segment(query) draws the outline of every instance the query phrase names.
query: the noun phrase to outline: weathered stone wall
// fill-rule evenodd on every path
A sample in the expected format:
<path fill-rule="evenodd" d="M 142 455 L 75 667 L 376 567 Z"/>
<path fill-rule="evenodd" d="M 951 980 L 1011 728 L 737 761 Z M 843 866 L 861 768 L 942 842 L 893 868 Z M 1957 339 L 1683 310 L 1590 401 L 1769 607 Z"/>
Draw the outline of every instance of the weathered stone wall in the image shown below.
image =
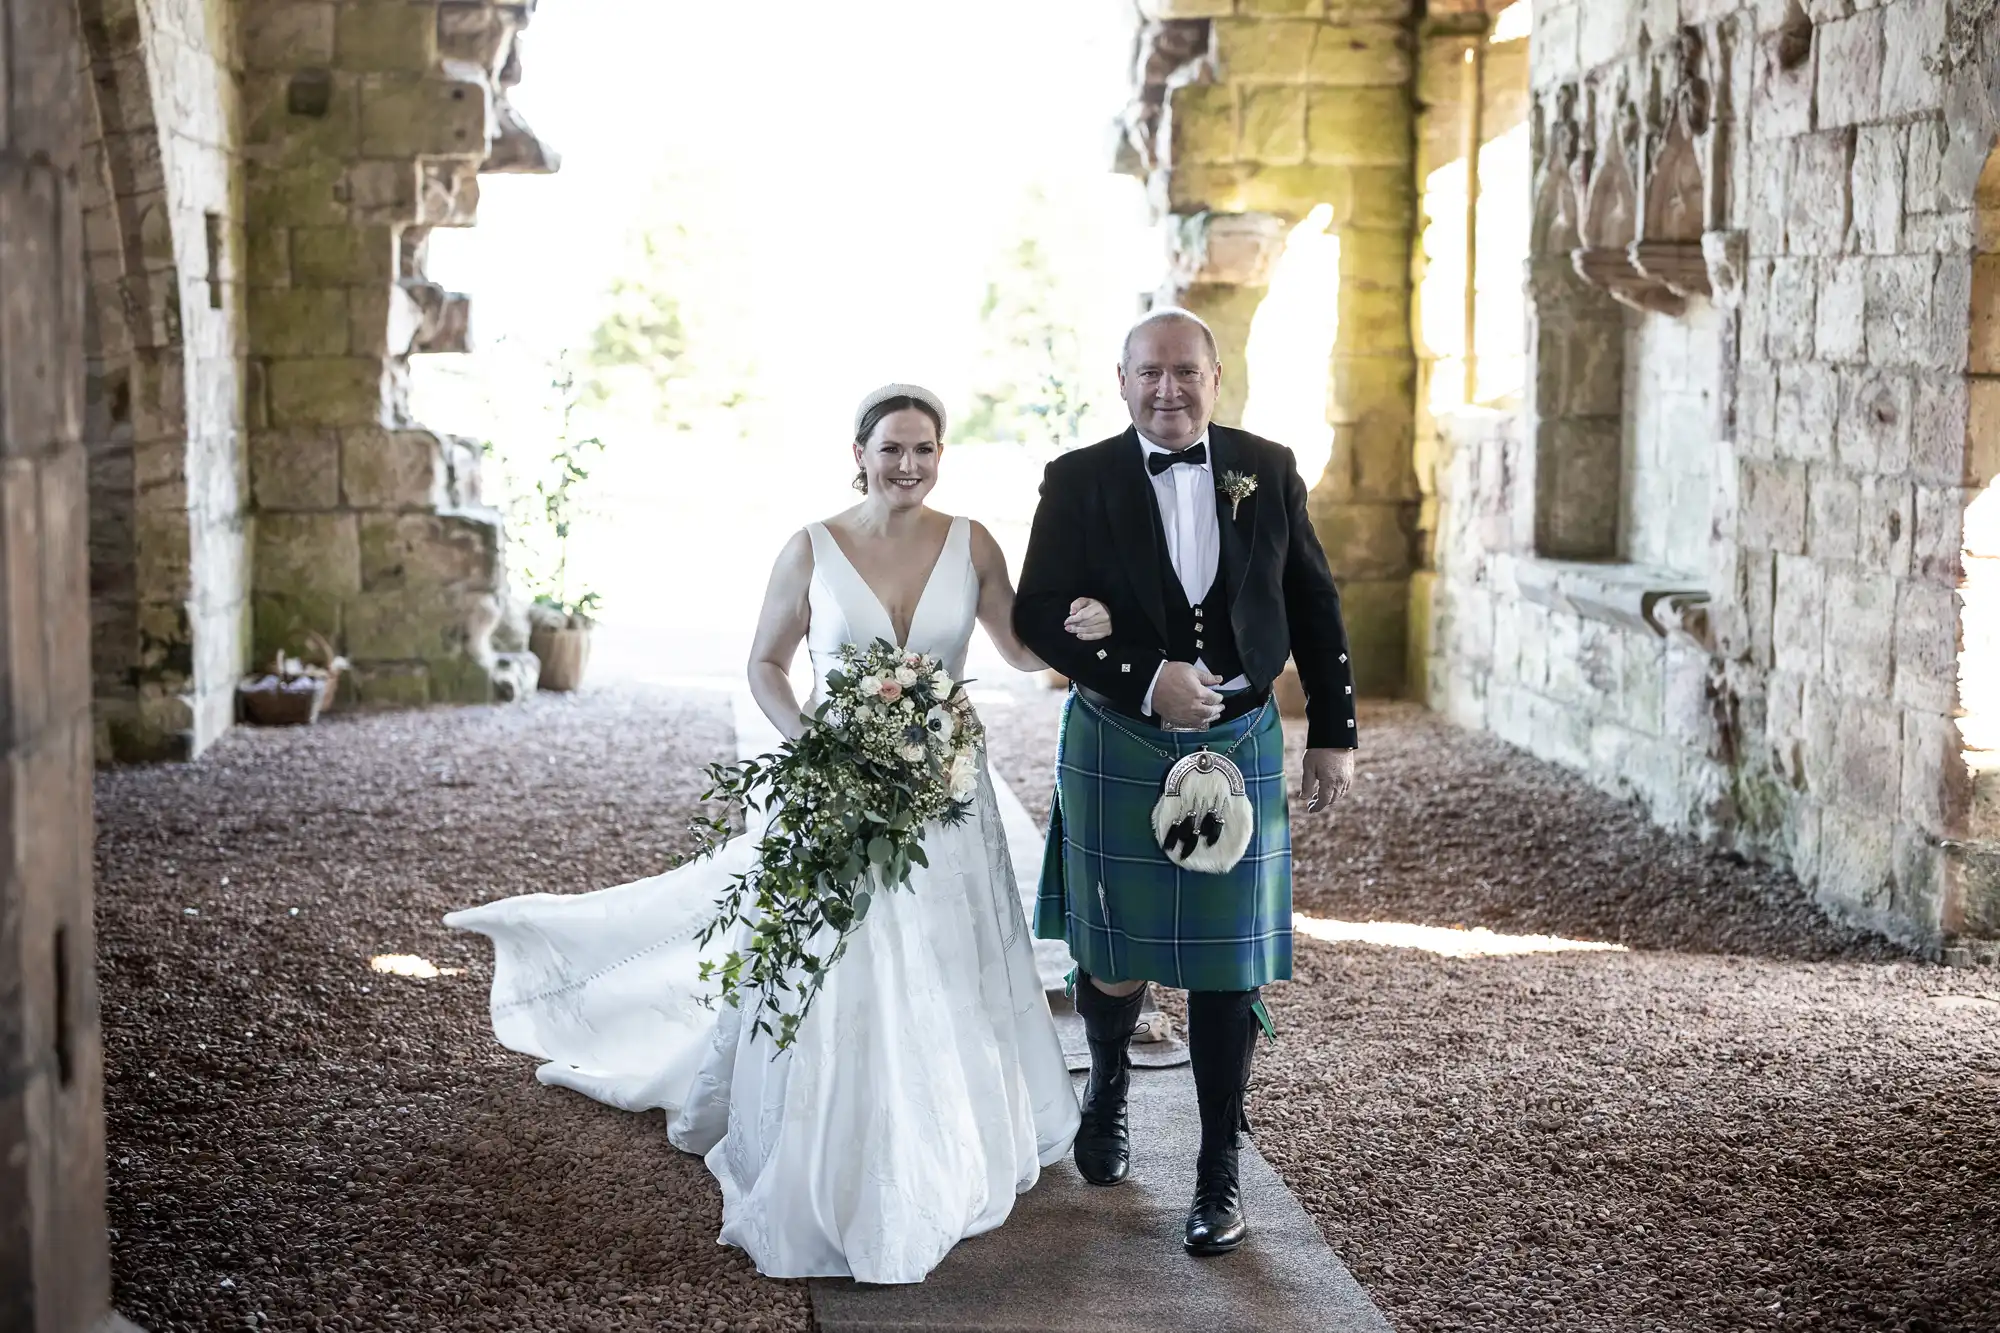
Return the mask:
<path fill-rule="evenodd" d="M 505 589 L 499 516 L 479 502 L 477 448 L 412 423 L 404 399 L 408 355 L 466 346 L 468 301 L 427 280 L 422 263 L 429 227 L 473 223 L 479 171 L 552 171 L 556 163 L 504 99 L 519 72 L 514 39 L 533 7 L 524 0 L 78 0 L 91 99 L 83 184 L 90 280 L 87 438 L 91 460 L 93 660 L 99 758 L 192 757 L 232 722 L 236 679 L 281 648 L 299 654 L 316 631 L 355 662 L 350 694 L 370 703 L 506 698 L 533 684 L 530 663 L 493 650 Z"/>
<path fill-rule="evenodd" d="M 1428 675 L 1434 704 L 1644 801 L 1661 820 L 1791 864 L 1821 901 L 1845 917 L 1936 947 L 2000 933 L 1992 797 L 1974 797 L 1988 760 L 1963 730 L 1960 672 L 1973 679 L 1960 624 L 1969 510 L 1997 470 L 1991 423 L 1968 411 L 1988 372 L 1967 333 L 1976 288 L 1974 188 L 1994 135 L 1992 26 L 1934 0 L 1828 4 L 1581 0 L 1535 6 L 1536 204 L 1530 399 L 1524 415 L 1466 415 L 1445 424 Z M 1704 524 L 1711 540 L 1702 569 L 1627 563 L 1638 506 L 1665 523 Z M 1710 494 L 1660 494 L 1660 469 L 1630 466 L 1633 440 L 1706 454 L 1716 483 Z M 1717 324 L 1716 337 L 1680 339 L 1680 355 L 1714 356 L 1715 366 L 1674 366 L 1660 339 L 1631 333 L 1661 320 Z M 1667 395 L 1707 380 L 1716 386 L 1709 419 L 1642 420 Z"/>
<path fill-rule="evenodd" d="M 89 288 L 88 443 L 91 458 L 93 639 L 98 754 L 106 758 L 192 757 L 230 725 L 235 682 L 245 663 L 249 609 L 243 435 L 244 324 L 237 264 L 243 245 L 233 12 L 224 0 L 79 0 L 90 101 L 83 179 Z"/>
<path fill-rule="evenodd" d="M 1411 463 L 1416 369 L 1411 339 L 1410 248 L 1413 225 L 1415 9 L 1409 0 L 1142 0 L 1134 99 L 1127 111 L 1121 167 L 1144 178 L 1169 238 L 1170 273 L 1158 299 L 1192 308 L 1212 322 L 1223 345 L 1226 379 L 1218 420 L 1234 423 L 1250 391 L 1244 352 L 1251 322 L 1289 231 L 1319 205 L 1330 205 L 1341 244 L 1339 331 L 1329 376 L 1328 419 L 1336 431 L 1332 460 L 1312 491 L 1313 517 L 1342 588 L 1359 683 L 1370 694 L 1398 694 L 1405 686 L 1405 640 L 1418 499 Z"/>
<path fill-rule="evenodd" d="M 0 94 L 0 409 L 0 785 L 0 1170 L 0 1328 L 28 1333 L 77 1333 L 96 1328 L 109 1306 L 109 1256 L 105 1232 L 101 1049 L 98 1033 L 90 884 L 91 764 L 86 462 L 81 443 L 84 300 L 78 176 L 79 128 L 84 119 L 75 9 L 38 0 L 0 0 L 0 42 L 10 76 Z"/>
<path fill-rule="evenodd" d="M 532 6 L 479 0 L 243 1 L 249 329 L 252 352 L 250 471 L 257 516 L 254 574 L 255 656 L 302 648 L 307 632 L 326 634 L 355 662 L 355 692 L 367 704 L 488 700 L 516 685 L 491 643 L 505 594 L 500 518 L 479 501 L 476 447 L 422 428 L 409 418 L 404 390 L 411 353 L 464 349 L 467 299 L 436 287 L 423 273 L 424 241 L 431 227 L 473 224 L 480 170 L 552 170 L 554 163 L 503 100 L 518 72 L 514 41 Z"/>

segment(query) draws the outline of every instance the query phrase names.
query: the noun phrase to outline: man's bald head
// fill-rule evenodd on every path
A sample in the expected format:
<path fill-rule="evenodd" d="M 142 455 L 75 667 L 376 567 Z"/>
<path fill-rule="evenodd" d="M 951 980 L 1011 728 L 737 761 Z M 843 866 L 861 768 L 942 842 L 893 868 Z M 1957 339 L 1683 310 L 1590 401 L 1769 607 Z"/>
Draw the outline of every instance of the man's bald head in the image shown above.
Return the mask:
<path fill-rule="evenodd" d="M 1221 376 L 1217 342 L 1205 322 L 1183 309 L 1158 310 L 1136 323 L 1128 333 L 1118 374 L 1122 395 L 1139 434 L 1156 445 L 1175 451 L 1192 446 L 1207 431 L 1217 400 Z"/>
<path fill-rule="evenodd" d="M 1191 312 L 1177 308 L 1163 308 L 1147 314 L 1129 328 L 1124 340 L 1121 359 L 1121 367 L 1130 370 L 1135 343 L 1145 331 L 1163 326 L 1177 326 L 1198 331 L 1207 351 L 1211 365 L 1219 368 L 1219 347 L 1212 330 L 1205 322 Z"/>

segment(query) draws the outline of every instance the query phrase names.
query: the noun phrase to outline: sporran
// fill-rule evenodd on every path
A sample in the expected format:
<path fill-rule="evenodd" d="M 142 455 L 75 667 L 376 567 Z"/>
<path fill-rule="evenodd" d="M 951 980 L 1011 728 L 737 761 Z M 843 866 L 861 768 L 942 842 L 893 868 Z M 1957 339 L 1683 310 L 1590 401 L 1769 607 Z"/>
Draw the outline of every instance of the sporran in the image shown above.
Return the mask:
<path fill-rule="evenodd" d="M 1232 870 L 1247 851 L 1254 832 L 1255 814 L 1242 772 L 1227 755 L 1204 749 L 1184 756 L 1170 769 L 1152 813 L 1152 830 L 1164 854 L 1179 867 L 1193 872 L 1219 874 Z"/>

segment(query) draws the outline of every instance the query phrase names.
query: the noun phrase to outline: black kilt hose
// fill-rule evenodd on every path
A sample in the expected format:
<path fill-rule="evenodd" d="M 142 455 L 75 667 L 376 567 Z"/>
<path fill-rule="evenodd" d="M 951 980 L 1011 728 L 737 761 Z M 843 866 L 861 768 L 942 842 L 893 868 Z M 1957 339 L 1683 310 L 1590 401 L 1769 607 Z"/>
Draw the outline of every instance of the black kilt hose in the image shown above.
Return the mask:
<path fill-rule="evenodd" d="M 1203 733 L 1166 733 L 1110 715 L 1072 692 L 1066 703 L 1057 760 L 1058 776 L 1038 894 L 1036 934 L 1065 942 L 1084 973 L 1106 982 L 1145 980 L 1192 991 L 1243 991 L 1290 977 L 1292 958 L 1291 862 L 1282 729 L 1274 704 Z M 1169 770 L 1180 757 L 1204 749 L 1225 752 L 1241 771 L 1256 818 L 1249 847 L 1233 869 L 1219 874 L 1187 871 L 1168 858 L 1154 837 L 1150 815 Z"/>
<path fill-rule="evenodd" d="M 1220 635 L 1185 643 L 1188 599 L 1166 585 L 1174 577 L 1139 437 L 1132 431 L 1056 458 L 1046 471 L 1014 611 L 1016 633 L 1042 659 L 1091 694 L 1072 694 L 1064 710 L 1058 772 L 1036 915 L 1037 935 L 1064 939 L 1084 970 L 1103 981 L 1147 980 L 1191 990 L 1243 991 L 1290 976 L 1291 967 L 1291 865 L 1282 730 L 1273 705 L 1197 733 L 1165 732 L 1146 716 L 1145 699 L 1162 664 L 1212 654 Z M 1228 629 L 1228 647 L 1253 691 L 1267 692 L 1291 659 L 1307 696 L 1308 748 L 1354 748 L 1356 741 L 1354 686 L 1339 596 L 1306 510 L 1306 489 L 1289 449 L 1240 430 L 1212 425 L 1207 444 L 1216 491 L 1219 555 L 1206 624 Z M 1150 814 L 1174 759 L 1198 750 L 1232 747 L 1256 816 L 1250 847 L 1236 867 L 1217 875 L 1176 867 L 1155 841 Z M 1099 599 L 1111 612 L 1112 636 L 1086 643 L 1062 628 L 1074 600 Z"/>

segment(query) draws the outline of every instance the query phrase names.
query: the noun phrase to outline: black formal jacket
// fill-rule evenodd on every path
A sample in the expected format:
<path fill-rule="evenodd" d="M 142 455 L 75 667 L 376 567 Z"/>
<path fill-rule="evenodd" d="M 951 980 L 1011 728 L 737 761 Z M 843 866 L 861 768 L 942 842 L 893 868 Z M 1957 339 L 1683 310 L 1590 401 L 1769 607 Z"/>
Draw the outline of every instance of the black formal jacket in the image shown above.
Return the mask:
<path fill-rule="evenodd" d="M 1137 716 L 1158 668 L 1168 657 L 1162 569 L 1156 530 L 1157 503 L 1135 428 L 1121 435 L 1063 455 L 1047 466 L 1013 615 L 1016 634 L 1052 667 Z M 1354 679 L 1336 586 L 1307 513 L 1306 488 L 1288 449 L 1241 430 L 1211 425 L 1208 438 L 1220 530 L 1219 578 L 1229 581 L 1231 621 L 1245 674 L 1256 688 L 1270 687 L 1292 657 L 1307 696 L 1308 746 L 1348 748 L 1356 746 Z M 1072 601 L 1080 597 L 1096 597 L 1110 609 L 1113 635 L 1087 643 L 1063 630 Z M 1222 485 L 1230 472 L 1255 477 L 1258 486 L 1235 513 Z"/>

